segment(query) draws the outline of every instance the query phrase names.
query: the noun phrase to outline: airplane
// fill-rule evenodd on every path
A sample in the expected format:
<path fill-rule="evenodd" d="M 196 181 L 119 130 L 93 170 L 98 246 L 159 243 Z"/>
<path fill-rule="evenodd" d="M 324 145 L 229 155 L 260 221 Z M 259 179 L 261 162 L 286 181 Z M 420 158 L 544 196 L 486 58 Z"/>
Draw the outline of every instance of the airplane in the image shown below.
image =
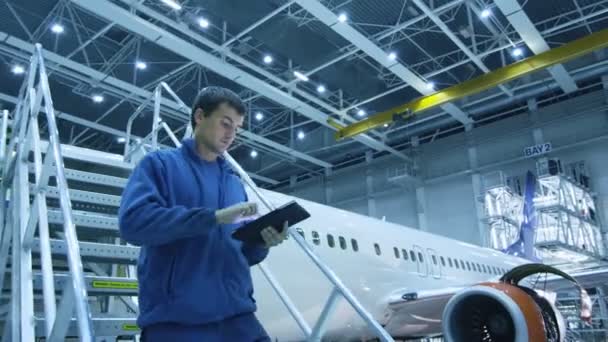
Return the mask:
<path fill-rule="evenodd" d="M 504 251 L 485 248 L 427 232 L 272 191 L 259 189 L 263 196 L 277 207 L 295 200 L 312 215 L 293 227 L 370 313 L 395 339 L 411 339 L 440 336 L 449 341 L 564 341 L 566 332 L 564 319 L 556 308 L 550 291 L 531 290 L 534 284 L 525 277 L 540 273 L 557 275 L 546 279 L 553 281 L 557 287 L 572 286 L 581 292 L 581 317 L 588 320 L 591 314 L 591 302 L 583 287 L 573 278 L 559 270 L 538 262 L 530 253 L 532 247 L 534 176 L 528 172 L 522 229 L 519 239 Z M 291 238 L 281 245 L 272 249 L 265 262 L 311 327 L 318 318 L 331 291 L 330 284 Z M 274 341 L 301 341 L 306 338 L 258 269 L 252 268 L 258 317 Z M 323 339 L 329 341 L 362 341 L 375 339 L 364 323 L 346 302 L 342 300 L 333 313 Z M 256 199 L 255 193 L 247 188 L 249 199 Z"/>

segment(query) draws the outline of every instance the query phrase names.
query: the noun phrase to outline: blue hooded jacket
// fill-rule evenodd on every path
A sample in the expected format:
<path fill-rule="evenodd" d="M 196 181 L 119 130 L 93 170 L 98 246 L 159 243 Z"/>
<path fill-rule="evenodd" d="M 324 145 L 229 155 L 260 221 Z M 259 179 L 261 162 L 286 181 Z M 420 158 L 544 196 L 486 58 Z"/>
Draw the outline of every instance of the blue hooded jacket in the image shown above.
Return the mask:
<path fill-rule="evenodd" d="M 141 327 L 161 322 L 175 322 L 185 324 L 201 324 L 218 321 L 237 315 L 256 311 L 250 267 L 262 261 L 268 255 L 268 249 L 262 246 L 246 245 L 232 238 L 231 234 L 241 224 L 219 225 L 214 216 L 219 201 L 221 209 L 248 199 L 241 181 L 222 157 L 218 158 L 221 186 L 203 176 L 212 164 L 201 159 L 197 154 L 194 139 L 186 139 L 180 148 L 158 151 L 146 155 L 135 168 L 123 192 L 119 212 L 119 225 L 122 238 L 131 244 L 141 246 L 138 264 L 139 298 L 139 316 L 136 323 Z"/>

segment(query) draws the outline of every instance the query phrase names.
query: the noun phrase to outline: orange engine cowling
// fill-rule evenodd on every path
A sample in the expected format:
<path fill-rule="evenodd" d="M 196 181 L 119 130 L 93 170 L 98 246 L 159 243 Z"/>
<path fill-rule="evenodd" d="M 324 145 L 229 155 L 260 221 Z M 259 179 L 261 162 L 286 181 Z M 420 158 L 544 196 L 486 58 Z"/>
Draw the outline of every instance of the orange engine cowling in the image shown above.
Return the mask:
<path fill-rule="evenodd" d="M 454 295 L 447 304 L 443 312 L 442 327 L 445 339 L 450 342 L 475 342 L 479 341 L 524 342 L 552 342 L 565 341 L 565 324 L 561 315 L 550 301 L 527 288 L 501 282 L 499 283 L 483 283 L 466 289 Z"/>

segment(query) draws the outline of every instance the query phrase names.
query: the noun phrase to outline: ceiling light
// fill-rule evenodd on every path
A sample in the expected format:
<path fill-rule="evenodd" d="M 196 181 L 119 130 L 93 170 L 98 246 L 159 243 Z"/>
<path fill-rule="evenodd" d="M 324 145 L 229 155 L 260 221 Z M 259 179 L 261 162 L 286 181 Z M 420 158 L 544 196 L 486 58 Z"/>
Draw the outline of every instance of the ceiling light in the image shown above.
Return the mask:
<path fill-rule="evenodd" d="M 388 59 L 392 61 L 396 60 L 397 56 L 395 52 L 391 52 L 390 54 L 389 52 Z"/>
<path fill-rule="evenodd" d="M 512 55 L 515 57 L 519 57 L 523 55 L 523 51 L 522 49 L 518 47 L 518 48 L 513 49 L 512 51 Z"/>
<path fill-rule="evenodd" d="M 62 25 L 58 24 L 53 24 L 51 28 L 51 30 L 53 33 L 60 34 L 64 32 L 64 27 Z"/>
<path fill-rule="evenodd" d="M 390 125 L 387 123 L 386 123 L 382 126 L 385 128 L 386 128 Z"/>
<path fill-rule="evenodd" d="M 303 140 L 305 137 L 305 133 L 303 131 L 299 131 L 297 134 L 297 138 L 300 140 Z"/>
<path fill-rule="evenodd" d="M 490 17 L 492 13 L 490 9 L 484 9 L 480 14 L 481 18 L 486 18 Z"/>
<path fill-rule="evenodd" d="M 359 109 L 357 113 L 358 116 L 365 116 L 366 114 L 365 110 L 361 109 Z"/>
<path fill-rule="evenodd" d="M 126 138 L 124 137 L 119 137 L 115 140 L 119 143 L 124 143 L 126 142 Z"/>
<path fill-rule="evenodd" d="M 323 85 L 319 85 L 317 88 L 317 90 L 319 93 L 323 93 L 327 90 L 326 89 Z"/>
<path fill-rule="evenodd" d="M 25 71 L 24 67 L 20 65 L 14 65 L 11 71 L 15 74 L 18 75 L 23 74 Z"/>
<path fill-rule="evenodd" d="M 427 89 L 430 90 L 434 90 L 435 88 L 435 83 L 431 81 L 432 82 L 428 82 L 426 86 Z"/>
<path fill-rule="evenodd" d="M 253 158 L 256 158 L 258 155 L 257 151 L 253 150 L 250 152 L 250 156 Z"/>
<path fill-rule="evenodd" d="M 202 28 L 208 28 L 210 24 L 208 20 L 204 18 L 200 18 L 198 22 L 199 26 Z"/>
<path fill-rule="evenodd" d="M 181 10 L 182 8 L 182 6 L 180 4 L 173 0 L 161 0 L 164 4 L 175 10 Z"/>
<path fill-rule="evenodd" d="M 305 75 L 297 71 L 295 71 L 293 72 L 294 76 L 303 81 L 309 81 L 309 78 Z"/>
<path fill-rule="evenodd" d="M 141 61 L 137 61 L 136 64 L 136 68 L 140 70 L 143 70 L 147 68 L 147 64 L 146 63 Z"/>
<path fill-rule="evenodd" d="M 273 60 L 272 56 L 268 55 L 266 55 L 263 60 L 265 64 L 270 64 L 274 61 Z"/>
<path fill-rule="evenodd" d="M 338 21 L 342 23 L 346 22 L 348 19 L 347 15 L 345 13 L 341 13 L 338 17 Z"/>
<path fill-rule="evenodd" d="M 255 118 L 257 121 L 261 121 L 264 117 L 263 113 L 259 112 L 257 112 L 255 116 Z"/>
<path fill-rule="evenodd" d="M 100 103 L 104 101 L 104 97 L 101 95 L 96 95 L 92 96 L 92 98 L 93 102 L 98 103 Z"/>

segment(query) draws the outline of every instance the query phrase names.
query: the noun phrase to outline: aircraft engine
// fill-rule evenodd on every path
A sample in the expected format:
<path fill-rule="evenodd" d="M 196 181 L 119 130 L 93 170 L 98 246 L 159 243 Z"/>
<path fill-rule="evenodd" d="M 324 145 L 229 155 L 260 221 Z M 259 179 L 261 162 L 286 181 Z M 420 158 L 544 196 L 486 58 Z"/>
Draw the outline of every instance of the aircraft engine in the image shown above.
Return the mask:
<path fill-rule="evenodd" d="M 489 342 L 552 342 L 565 341 L 565 323 L 562 316 L 550 301 L 528 288 L 502 282 L 498 283 L 484 283 L 462 290 L 451 298 L 443 311 L 442 328 L 445 339 L 450 342 L 459 342 L 463 341 L 472 342 L 480 341 Z"/>

